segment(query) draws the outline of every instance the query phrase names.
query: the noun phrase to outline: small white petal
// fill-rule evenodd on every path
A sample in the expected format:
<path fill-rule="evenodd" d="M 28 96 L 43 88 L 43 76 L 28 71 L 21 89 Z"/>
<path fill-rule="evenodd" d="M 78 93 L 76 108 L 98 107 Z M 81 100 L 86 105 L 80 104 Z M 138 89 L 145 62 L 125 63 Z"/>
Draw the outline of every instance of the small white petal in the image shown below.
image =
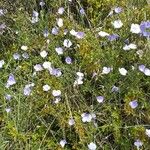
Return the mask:
<path fill-rule="evenodd" d="M 144 69 L 144 73 L 146 76 L 150 76 L 150 69 L 146 68 Z"/>
<path fill-rule="evenodd" d="M 99 36 L 104 37 L 109 36 L 109 34 L 103 31 L 100 31 L 98 34 Z"/>
<path fill-rule="evenodd" d="M 61 47 L 57 47 L 56 49 L 55 47 L 55 51 L 56 51 L 58 55 L 62 55 L 63 53 L 63 49 Z"/>
<path fill-rule="evenodd" d="M 131 27 L 130 32 L 137 34 L 139 34 L 141 32 L 140 25 L 138 24 L 131 24 Z"/>
<path fill-rule="evenodd" d="M 128 71 L 124 68 L 119 68 L 119 71 L 121 75 L 126 76 L 127 72 Z"/>
<path fill-rule="evenodd" d="M 65 39 L 63 43 L 64 46 L 68 48 L 72 46 L 72 43 L 69 39 Z"/>
<path fill-rule="evenodd" d="M 48 70 L 52 68 L 51 66 L 51 62 L 44 62 L 43 64 L 43 68 L 45 69 L 49 69 Z"/>
<path fill-rule="evenodd" d="M 45 51 L 40 52 L 40 56 L 43 58 L 45 58 L 46 57 L 48 53 L 44 50 Z"/>
<path fill-rule="evenodd" d="M 149 138 L 150 136 L 150 129 L 146 129 L 145 135 L 146 134 Z"/>
<path fill-rule="evenodd" d="M 53 96 L 56 97 L 61 96 L 61 91 L 59 90 L 53 90 L 52 93 Z"/>
<path fill-rule="evenodd" d="M 70 126 L 74 125 L 75 123 L 74 119 L 72 118 L 68 120 L 70 121 L 68 122 Z"/>
<path fill-rule="evenodd" d="M 116 20 L 113 22 L 112 23 L 114 27 L 114 28 L 118 29 L 122 27 L 123 25 L 122 21 L 120 20 Z"/>
<path fill-rule="evenodd" d="M 57 19 L 57 23 L 58 27 L 62 27 L 63 25 L 63 20 L 64 19 L 61 18 Z"/>
<path fill-rule="evenodd" d="M 46 85 L 43 86 L 43 91 L 49 91 L 51 87 L 50 86 L 46 84 Z"/>
<path fill-rule="evenodd" d="M 4 60 L 0 60 L 0 68 L 2 68 L 5 63 Z"/>
<path fill-rule="evenodd" d="M 64 147 L 67 143 L 66 140 L 62 140 L 61 139 L 60 144 L 63 149 Z"/>
<path fill-rule="evenodd" d="M 27 46 L 23 45 L 22 47 L 21 45 L 21 50 L 27 51 L 26 50 L 29 48 Z"/>
<path fill-rule="evenodd" d="M 95 143 L 91 142 L 92 143 L 88 144 L 88 149 L 91 150 L 96 150 L 97 147 Z"/>

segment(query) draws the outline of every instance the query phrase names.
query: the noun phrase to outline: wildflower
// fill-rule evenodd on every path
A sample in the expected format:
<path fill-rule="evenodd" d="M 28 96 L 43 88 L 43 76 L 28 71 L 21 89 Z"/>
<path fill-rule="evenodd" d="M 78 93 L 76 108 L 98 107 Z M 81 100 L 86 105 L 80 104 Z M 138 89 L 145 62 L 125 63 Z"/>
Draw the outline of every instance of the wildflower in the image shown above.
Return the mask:
<path fill-rule="evenodd" d="M 8 88 L 13 85 L 16 84 L 16 81 L 13 74 L 10 74 L 8 79 L 7 82 L 6 87 Z"/>
<path fill-rule="evenodd" d="M 119 68 L 119 71 L 121 75 L 126 76 L 127 72 L 128 71 L 124 68 Z"/>
<path fill-rule="evenodd" d="M 64 34 L 65 36 L 68 32 L 68 30 L 66 29 L 64 29 Z"/>
<path fill-rule="evenodd" d="M 59 90 L 54 90 L 53 89 L 52 94 L 54 97 L 58 97 L 61 96 L 61 91 Z"/>
<path fill-rule="evenodd" d="M 70 32 L 71 35 L 76 36 L 77 33 L 73 28 Z"/>
<path fill-rule="evenodd" d="M 44 37 L 48 37 L 49 33 L 47 29 L 46 28 L 43 32 Z"/>
<path fill-rule="evenodd" d="M 4 10 L 2 9 L 0 9 L 0 16 L 3 16 L 4 14 Z"/>
<path fill-rule="evenodd" d="M 141 33 L 140 25 L 138 24 L 131 24 L 131 27 L 130 32 L 137 34 Z"/>
<path fill-rule="evenodd" d="M 67 143 L 65 139 L 64 139 L 60 141 L 60 144 L 63 149 L 64 147 Z"/>
<path fill-rule="evenodd" d="M 46 57 L 48 53 L 44 50 L 40 52 L 40 56 L 43 58 L 45 58 Z"/>
<path fill-rule="evenodd" d="M 96 98 L 99 103 L 102 103 L 104 101 L 104 97 L 102 96 L 97 96 Z"/>
<path fill-rule="evenodd" d="M 85 10 L 82 8 L 79 10 L 81 15 L 84 15 L 85 14 Z"/>
<path fill-rule="evenodd" d="M 11 100 L 12 96 L 10 94 L 6 94 L 5 97 L 6 100 Z"/>
<path fill-rule="evenodd" d="M 59 30 L 58 27 L 56 27 L 52 28 L 52 31 L 51 31 L 53 35 L 58 35 Z"/>
<path fill-rule="evenodd" d="M 58 27 L 62 27 L 63 25 L 63 20 L 64 19 L 61 18 L 57 19 L 57 23 Z"/>
<path fill-rule="evenodd" d="M 120 13 L 122 12 L 122 8 L 120 7 L 115 7 L 115 10 L 114 8 L 115 13 L 119 14 Z"/>
<path fill-rule="evenodd" d="M 142 51 L 144 50 L 140 50 L 136 51 L 136 53 L 141 59 L 142 57 L 144 52 Z"/>
<path fill-rule="evenodd" d="M 124 50 L 137 49 L 137 46 L 135 44 L 131 43 L 132 44 L 126 45 L 124 46 L 123 49 Z"/>
<path fill-rule="evenodd" d="M 31 88 L 35 86 L 34 85 L 36 84 L 33 83 L 25 85 L 23 92 L 25 96 L 29 96 L 31 93 Z"/>
<path fill-rule="evenodd" d="M 72 43 L 69 39 L 65 39 L 63 43 L 64 46 L 68 48 L 72 46 Z"/>
<path fill-rule="evenodd" d="M 102 74 L 106 74 L 111 73 L 109 72 L 113 69 L 112 68 L 108 67 L 103 67 Z"/>
<path fill-rule="evenodd" d="M 134 101 L 129 102 L 130 107 L 133 109 L 135 109 L 138 105 L 138 104 L 137 100 L 132 100 Z"/>
<path fill-rule="evenodd" d="M 88 144 L 88 149 L 91 150 L 96 150 L 97 147 L 95 143 L 91 142 L 92 143 Z"/>
<path fill-rule="evenodd" d="M 147 22 L 141 22 L 140 27 L 142 35 L 146 37 L 150 37 L 150 21 L 145 21 Z"/>
<path fill-rule="evenodd" d="M 54 103 L 57 104 L 61 101 L 61 98 L 60 97 L 56 97 Z"/>
<path fill-rule="evenodd" d="M 62 47 L 59 47 L 55 48 L 55 50 L 56 51 L 58 55 L 62 55 L 64 51 Z"/>
<path fill-rule="evenodd" d="M 63 7 L 60 7 L 58 10 L 58 14 L 62 15 L 64 12 L 65 11 Z"/>
<path fill-rule="evenodd" d="M 70 118 L 68 124 L 69 122 L 70 127 L 71 126 L 75 124 L 75 122 L 73 118 Z"/>
<path fill-rule="evenodd" d="M 122 21 L 120 20 L 114 20 L 116 21 L 112 22 L 112 24 L 114 27 L 114 28 L 118 29 L 122 27 L 123 25 Z"/>
<path fill-rule="evenodd" d="M 145 133 L 149 138 L 150 136 L 150 129 L 146 129 Z"/>
<path fill-rule="evenodd" d="M 49 91 L 51 87 L 50 86 L 46 84 L 46 85 L 43 86 L 43 91 L 47 91 L 45 92 Z"/>
<path fill-rule="evenodd" d="M 145 67 L 146 69 L 145 65 L 139 65 L 138 69 L 142 72 L 144 73 Z"/>
<path fill-rule="evenodd" d="M 52 63 L 47 61 L 45 62 L 44 62 L 42 66 L 43 66 L 44 69 L 46 69 L 50 70 L 52 68 L 51 64 Z"/>
<path fill-rule="evenodd" d="M 135 141 L 134 144 L 137 148 L 138 149 L 143 145 L 143 141 L 142 143 L 139 139 Z"/>
<path fill-rule="evenodd" d="M 113 41 L 119 38 L 119 35 L 117 34 L 114 34 L 110 35 L 107 37 L 109 41 Z"/>
<path fill-rule="evenodd" d="M 65 62 L 68 64 L 71 64 L 72 62 L 72 60 L 69 56 L 65 58 Z"/>
<path fill-rule="evenodd" d="M 26 50 L 29 48 L 27 46 L 23 45 L 21 46 L 21 50 L 27 51 Z"/>
<path fill-rule="evenodd" d="M 84 113 L 80 116 L 82 117 L 82 121 L 85 123 L 86 122 L 91 122 L 92 118 L 92 115 L 89 113 Z"/>
<path fill-rule="evenodd" d="M 4 60 L 0 60 L 0 68 L 2 68 L 5 63 Z"/>
<path fill-rule="evenodd" d="M 77 72 L 77 74 L 76 72 L 77 76 L 83 78 L 84 76 L 85 75 L 81 72 Z"/>
<path fill-rule="evenodd" d="M 39 5 L 42 7 L 46 4 L 45 3 L 44 1 L 40 1 Z"/>
<path fill-rule="evenodd" d="M 34 68 L 36 72 L 41 71 L 43 70 L 43 66 L 42 68 L 41 64 L 36 64 L 34 67 Z"/>
<path fill-rule="evenodd" d="M 98 34 L 99 36 L 104 37 L 109 36 L 109 34 L 103 31 L 100 31 Z"/>
<path fill-rule="evenodd" d="M 84 38 L 85 34 L 84 32 L 77 32 L 76 35 L 77 38 L 80 39 Z"/>
<path fill-rule="evenodd" d="M 28 52 L 27 54 L 26 52 L 22 54 L 22 57 L 26 59 L 30 58 L 29 57 Z"/>
<path fill-rule="evenodd" d="M 150 69 L 146 68 L 144 69 L 144 73 L 146 76 L 150 76 Z"/>
<path fill-rule="evenodd" d="M 13 57 L 15 60 L 19 60 L 21 56 L 19 55 L 21 54 L 15 53 L 14 52 Z"/>
<path fill-rule="evenodd" d="M 118 92 L 119 91 L 119 87 L 115 86 L 113 86 L 111 90 L 111 92 Z"/>
<path fill-rule="evenodd" d="M 5 110 L 8 114 L 11 110 L 11 108 L 6 108 Z"/>
<path fill-rule="evenodd" d="M 63 74 L 62 73 L 60 69 L 56 69 L 54 68 L 50 70 L 49 70 L 51 75 L 53 75 L 57 77 L 59 77 Z"/>
<path fill-rule="evenodd" d="M 31 23 L 33 23 L 33 24 L 38 22 L 39 18 L 38 19 L 39 13 L 37 11 L 33 11 Z"/>

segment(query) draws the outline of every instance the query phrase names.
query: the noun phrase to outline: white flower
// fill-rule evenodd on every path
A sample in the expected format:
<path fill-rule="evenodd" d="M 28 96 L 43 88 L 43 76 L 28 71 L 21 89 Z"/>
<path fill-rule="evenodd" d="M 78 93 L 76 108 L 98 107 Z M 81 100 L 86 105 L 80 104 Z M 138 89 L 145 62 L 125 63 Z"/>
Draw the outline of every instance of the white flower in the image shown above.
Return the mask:
<path fill-rule="evenodd" d="M 138 69 L 142 72 L 144 73 L 145 67 L 146 69 L 145 65 L 139 65 Z"/>
<path fill-rule="evenodd" d="M 124 46 L 123 49 L 124 50 L 137 49 L 137 46 L 135 44 L 131 43 L 132 44 L 126 45 Z"/>
<path fill-rule="evenodd" d="M 85 75 L 81 72 L 77 72 L 77 74 L 76 72 L 77 76 L 83 78 L 84 76 Z"/>
<path fill-rule="evenodd" d="M 29 48 L 27 46 L 23 45 L 22 47 L 21 45 L 21 50 L 27 51 L 26 50 Z"/>
<path fill-rule="evenodd" d="M 58 14 L 62 15 L 64 12 L 64 8 L 62 7 L 61 6 L 58 10 Z"/>
<path fill-rule="evenodd" d="M 65 139 L 64 139 L 60 141 L 60 144 L 63 149 L 64 147 L 67 143 Z"/>
<path fill-rule="evenodd" d="M 70 118 L 68 124 L 69 122 L 70 127 L 71 126 L 75 124 L 75 122 L 73 118 Z"/>
<path fill-rule="evenodd" d="M 102 74 L 106 74 L 111 73 L 109 72 L 113 69 L 112 68 L 108 67 L 103 67 Z"/>
<path fill-rule="evenodd" d="M 56 97 L 61 96 L 61 91 L 59 90 L 53 90 L 52 93 L 53 96 Z"/>
<path fill-rule="evenodd" d="M 104 37 L 109 36 L 109 34 L 103 31 L 100 31 L 98 34 L 99 36 Z"/>
<path fill-rule="evenodd" d="M 146 68 L 144 69 L 144 73 L 146 76 L 150 76 L 150 69 Z"/>
<path fill-rule="evenodd" d="M 134 144 L 137 148 L 138 150 L 140 146 L 141 147 L 143 145 L 143 141 L 142 143 L 139 139 L 135 141 Z"/>
<path fill-rule="evenodd" d="M 120 20 L 116 20 L 113 22 L 112 23 L 114 27 L 114 28 L 118 29 L 122 27 L 123 25 L 122 21 Z"/>
<path fill-rule="evenodd" d="M 68 48 L 72 46 L 72 43 L 69 39 L 65 39 L 63 43 L 64 46 Z"/>
<path fill-rule="evenodd" d="M 82 79 L 78 78 L 80 79 L 76 79 L 74 83 L 74 87 L 76 85 L 82 85 L 83 83 Z"/>
<path fill-rule="evenodd" d="M 63 53 L 63 48 L 59 47 L 57 47 L 56 49 L 55 47 L 55 51 L 56 51 L 58 55 L 62 55 Z"/>
<path fill-rule="evenodd" d="M 45 58 L 46 57 L 48 53 L 44 50 L 40 52 L 40 56 L 43 58 Z"/>
<path fill-rule="evenodd" d="M 47 62 L 49 61 L 43 63 L 43 67 L 44 69 L 48 69 L 48 70 L 52 68 L 51 66 L 51 62 Z"/>
<path fill-rule="evenodd" d="M 96 98 L 99 103 L 102 103 L 104 101 L 104 97 L 102 96 L 97 96 Z"/>
<path fill-rule="evenodd" d="M 6 108 L 5 110 L 8 114 L 11 110 L 11 108 Z"/>
<path fill-rule="evenodd" d="M 61 101 L 61 98 L 60 97 L 56 97 L 54 103 L 57 104 Z"/>
<path fill-rule="evenodd" d="M 57 23 L 58 27 L 62 27 L 63 25 L 63 19 L 62 18 L 58 18 L 57 21 Z"/>
<path fill-rule="evenodd" d="M 43 86 L 43 91 L 49 91 L 51 87 L 50 86 L 46 84 L 46 85 Z"/>
<path fill-rule="evenodd" d="M 88 144 L 88 149 L 91 150 L 96 150 L 97 147 L 95 143 L 91 142 L 92 143 Z"/>
<path fill-rule="evenodd" d="M 35 71 L 38 71 L 36 72 L 41 71 L 43 70 L 43 69 L 41 65 L 42 64 L 36 64 L 34 67 Z"/>
<path fill-rule="evenodd" d="M 127 72 L 128 71 L 124 68 L 119 68 L 119 71 L 121 75 L 126 76 Z"/>
<path fill-rule="evenodd" d="M 131 27 L 130 32 L 137 34 L 141 33 L 140 25 L 138 24 L 131 24 Z"/>
<path fill-rule="evenodd" d="M 145 135 L 146 134 L 149 138 L 150 136 L 150 129 L 146 129 Z"/>
<path fill-rule="evenodd" d="M 0 68 L 2 68 L 5 63 L 4 60 L 0 60 Z"/>
<path fill-rule="evenodd" d="M 70 32 L 71 35 L 76 36 L 77 32 L 76 31 L 72 29 Z"/>
<path fill-rule="evenodd" d="M 92 118 L 92 115 L 89 113 L 84 113 L 80 116 L 82 117 L 82 121 L 85 123 L 86 122 L 91 122 Z"/>

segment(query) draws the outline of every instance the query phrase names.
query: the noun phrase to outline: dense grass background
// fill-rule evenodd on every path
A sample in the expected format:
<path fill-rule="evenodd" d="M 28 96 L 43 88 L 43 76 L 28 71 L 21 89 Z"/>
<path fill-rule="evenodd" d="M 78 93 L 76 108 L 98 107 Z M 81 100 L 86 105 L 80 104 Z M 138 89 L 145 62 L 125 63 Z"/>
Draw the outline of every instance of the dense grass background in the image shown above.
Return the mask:
<path fill-rule="evenodd" d="M 133 142 L 139 138 L 143 143 L 142 150 L 150 150 L 150 138 L 145 133 L 145 129 L 150 129 L 150 78 L 138 71 L 138 65 L 143 64 L 150 68 L 150 43 L 149 39 L 131 33 L 130 28 L 132 23 L 140 23 L 144 21 L 150 20 L 150 7 L 145 0 L 81 0 L 83 1 L 73 0 L 69 3 L 68 0 L 45 0 L 45 7 L 40 7 L 38 0 L 28 0 L 24 1 L 20 0 L 0 0 L 0 9 L 7 10 L 6 14 L 0 17 L 0 24 L 5 23 L 7 27 L 3 30 L 0 29 L 0 60 L 4 59 L 5 63 L 4 67 L 0 71 L 0 149 L 13 150 L 60 150 L 62 149 L 59 143 L 61 139 L 66 139 L 67 143 L 64 149 L 69 150 L 84 150 L 88 149 L 87 145 L 91 142 L 95 142 L 98 150 L 125 150 L 136 149 Z M 42 63 L 49 60 L 57 68 L 61 68 L 63 73 L 61 77 L 51 76 L 48 71 L 38 72 L 36 76 L 33 76 L 34 69 L 34 65 Z M 64 54 L 59 57 L 55 51 L 55 47 L 59 46 L 63 46 L 63 41 L 67 38 L 74 42 L 72 47 L 66 50 Z M 120 37 L 119 39 L 111 42 L 106 39 L 97 36 L 100 30 L 112 33 L 117 33 Z M 28 48 L 29 59 L 13 60 L 13 54 L 17 52 L 21 54 L 23 53 L 20 47 L 27 44 Z M 60 30 L 59 35 L 55 36 L 51 34 L 51 30 L 56 24 L 56 18 L 62 17 L 64 21 L 64 25 Z M 65 36 L 63 33 L 64 29 L 82 31 L 87 35 L 82 39 L 77 39 L 69 34 Z M 81 114 L 85 112 L 96 113 L 96 120 L 89 123 L 83 123 L 81 119 Z M 83 85 L 75 87 L 73 85 L 78 71 L 84 72 L 85 76 Z M 62 100 L 57 105 L 53 103 L 53 97 L 51 91 L 55 89 L 61 90 L 62 94 Z M 123 51 L 124 41 L 127 39 L 137 45 L 138 49 L 129 51 Z M 4 88 L 10 73 L 14 73 L 17 83 L 10 88 Z M 30 83 L 35 83 L 31 95 L 27 97 L 23 94 L 24 86 Z M 39 22 L 35 24 L 31 24 L 32 10 L 39 11 Z M 120 29 L 114 29 L 111 22 L 119 18 L 122 20 L 124 26 Z M 108 16 L 109 12 L 116 6 L 123 7 L 123 13 Z M 113 67 L 113 71 L 109 74 L 105 75 L 101 74 L 103 66 L 108 66 Z M 119 67 L 125 67 L 128 71 L 128 76 L 121 76 L 118 71 Z M 132 109 L 128 103 L 136 98 L 139 104 L 136 109 Z M 64 60 L 66 56 L 72 57 L 74 62 L 70 65 L 66 64 Z M 44 84 L 49 84 L 51 88 L 50 92 L 43 92 L 42 88 Z M 97 95 L 102 95 L 105 97 L 104 102 L 99 104 L 96 100 Z M 40 52 L 45 49 L 49 55 L 44 59 L 40 57 Z M 65 7 L 65 12 L 61 17 L 57 12 L 59 7 Z M 111 93 L 113 85 L 119 86 L 120 90 L 118 93 Z M 75 121 L 75 125 L 69 126 L 68 121 L 72 116 Z M 46 39 L 43 35 L 43 32 L 46 28 L 50 33 Z M 12 95 L 12 99 L 9 101 L 4 98 L 6 94 Z M 143 50 L 143 56 L 139 57 L 136 51 Z M 81 15 L 79 9 L 84 8 L 86 15 Z M 98 72 L 97 76 L 92 78 L 93 72 Z M 11 107 L 11 112 L 7 113 L 5 109 Z M 49 38 L 50 44 L 46 43 Z M 131 66 L 135 67 L 134 71 Z"/>

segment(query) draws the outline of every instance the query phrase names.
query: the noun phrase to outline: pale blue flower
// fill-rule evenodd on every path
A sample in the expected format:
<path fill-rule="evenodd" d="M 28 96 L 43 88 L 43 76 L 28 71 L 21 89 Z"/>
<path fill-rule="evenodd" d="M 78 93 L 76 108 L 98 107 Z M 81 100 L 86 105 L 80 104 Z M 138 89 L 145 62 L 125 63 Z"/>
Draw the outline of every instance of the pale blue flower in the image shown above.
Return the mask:
<path fill-rule="evenodd" d="M 136 109 L 134 108 L 138 107 L 138 103 L 137 100 L 132 100 L 134 101 L 129 102 L 130 107 L 133 109 Z"/>

